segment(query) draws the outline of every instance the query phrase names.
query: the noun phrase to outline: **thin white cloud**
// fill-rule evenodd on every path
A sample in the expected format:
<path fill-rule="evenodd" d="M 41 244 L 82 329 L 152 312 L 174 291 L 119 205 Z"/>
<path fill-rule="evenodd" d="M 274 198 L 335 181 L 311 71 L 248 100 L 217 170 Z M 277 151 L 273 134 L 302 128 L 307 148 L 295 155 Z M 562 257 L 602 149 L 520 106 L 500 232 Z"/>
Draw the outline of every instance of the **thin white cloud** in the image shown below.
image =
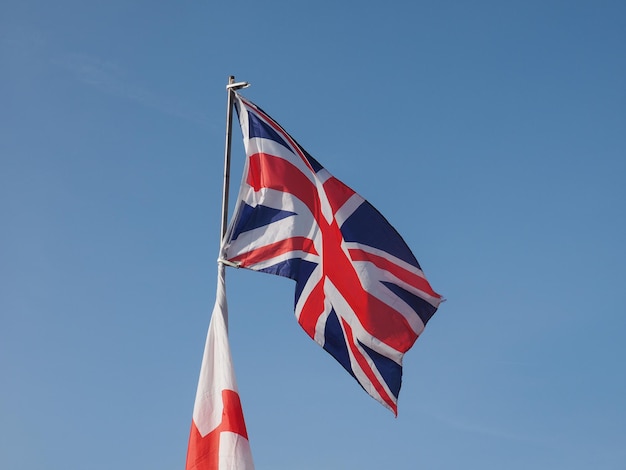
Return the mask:
<path fill-rule="evenodd" d="M 208 118 L 179 99 L 166 97 L 152 92 L 146 87 L 133 83 L 126 77 L 126 71 L 115 62 L 101 59 L 95 56 L 80 54 L 67 54 L 53 59 L 54 64 L 65 69 L 78 81 L 93 87 L 104 93 L 121 97 L 166 114 L 191 121 L 201 125 L 208 125 Z"/>
<path fill-rule="evenodd" d="M 207 115 L 177 97 L 168 97 L 152 92 L 147 86 L 134 82 L 128 77 L 125 69 L 114 61 L 87 54 L 69 53 L 56 50 L 53 40 L 40 31 L 15 25 L 0 32 L 0 44 L 1 62 L 7 74 L 17 81 L 22 77 L 41 76 L 42 69 L 50 65 L 63 70 L 71 76 L 69 78 L 94 88 L 103 93 L 124 98 L 145 107 L 204 126 L 210 125 Z"/>

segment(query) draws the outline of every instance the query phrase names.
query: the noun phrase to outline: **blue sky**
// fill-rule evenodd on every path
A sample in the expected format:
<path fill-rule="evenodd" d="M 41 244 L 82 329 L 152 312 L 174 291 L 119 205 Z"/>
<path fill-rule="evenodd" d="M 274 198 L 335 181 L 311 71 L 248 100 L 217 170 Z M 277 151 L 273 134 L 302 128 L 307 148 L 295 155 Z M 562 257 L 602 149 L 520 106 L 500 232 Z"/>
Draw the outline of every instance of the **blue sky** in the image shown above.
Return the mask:
<path fill-rule="evenodd" d="M 0 14 L 0 467 L 10 469 L 183 469 L 202 350 L 214 297 L 219 231 L 227 76 L 253 83 L 243 94 L 267 110 L 324 166 L 375 205 L 399 231 L 416 254 L 434 288 L 448 298 L 406 357 L 398 419 L 367 396 L 340 366 L 301 331 L 292 315 L 293 282 L 240 269 L 227 271 L 231 346 L 255 462 L 259 470 L 432 469 L 622 469 L 626 467 L 625 275 L 626 205 L 626 5 L 618 1 L 265 2 L 3 1 Z M 244 159 L 239 131 L 234 131 L 232 200 Z"/>

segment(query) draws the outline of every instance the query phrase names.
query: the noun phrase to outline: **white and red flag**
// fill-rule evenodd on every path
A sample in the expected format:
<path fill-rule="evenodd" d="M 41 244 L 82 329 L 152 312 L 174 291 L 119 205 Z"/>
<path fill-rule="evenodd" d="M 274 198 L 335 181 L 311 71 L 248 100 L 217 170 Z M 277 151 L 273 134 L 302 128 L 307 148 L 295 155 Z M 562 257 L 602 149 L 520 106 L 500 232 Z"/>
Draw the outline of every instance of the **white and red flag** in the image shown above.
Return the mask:
<path fill-rule="evenodd" d="M 253 470 L 254 466 L 240 400 L 235 378 L 227 331 L 228 316 L 225 287 L 225 270 L 223 265 L 219 264 L 216 300 L 211 319 L 207 336 L 193 412 L 193 417 L 187 453 L 186 470 Z"/>

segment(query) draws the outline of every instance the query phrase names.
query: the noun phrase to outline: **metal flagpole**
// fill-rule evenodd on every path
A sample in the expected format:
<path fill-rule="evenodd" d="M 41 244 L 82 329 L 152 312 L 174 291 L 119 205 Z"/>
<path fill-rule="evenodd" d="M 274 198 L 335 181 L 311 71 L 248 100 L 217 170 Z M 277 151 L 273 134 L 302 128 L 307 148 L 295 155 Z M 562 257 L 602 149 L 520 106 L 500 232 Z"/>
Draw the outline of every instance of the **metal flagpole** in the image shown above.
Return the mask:
<path fill-rule="evenodd" d="M 225 266 L 228 262 L 222 259 L 222 252 L 227 225 L 233 101 L 235 97 L 235 90 L 248 86 L 246 82 L 236 83 L 231 75 L 226 89 L 228 94 L 222 209 L 221 233 L 216 298 L 209 325 L 193 412 L 192 426 L 187 453 L 186 469 L 210 468 L 224 468 L 253 469 L 254 467 L 235 379 L 228 337 L 228 314 L 225 283 Z M 226 400 L 226 392 L 231 399 Z"/>
<path fill-rule="evenodd" d="M 218 259 L 218 284 L 224 288 L 225 278 L 225 265 L 237 266 L 223 259 L 222 254 L 224 239 L 227 229 L 230 174 L 230 163 L 232 135 L 232 113 L 235 91 L 249 86 L 248 82 L 235 82 L 234 76 L 230 76 L 226 87 L 228 96 L 227 101 L 226 128 L 226 137 L 224 159 L 223 191 L 222 196 L 222 211 L 220 241 L 220 249 Z M 228 324 L 227 313 L 226 308 L 222 308 L 222 314 L 227 327 Z"/>
<path fill-rule="evenodd" d="M 226 128 L 226 137 L 224 159 L 223 191 L 222 196 L 222 212 L 220 242 L 220 249 L 218 259 L 218 295 L 220 291 L 224 294 L 216 299 L 216 303 L 223 302 L 222 308 L 219 311 L 223 318 L 228 331 L 228 315 L 226 306 L 225 287 L 225 266 L 232 264 L 222 258 L 223 244 L 227 229 L 230 173 L 230 165 L 232 134 L 232 111 L 235 91 L 250 85 L 246 82 L 240 82 L 236 83 L 234 76 L 230 76 L 226 87 L 228 96 L 227 101 Z"/>
<path fill-rule="evenodd" d="M 220 248 L 227 230 L 228 214 L 229 185 L 230 181 L 230 161 L 231 153 L 232 131 L 232 111 L 235 91 L 249 86 L 248 82 L 235 82 L 235 76 L 229 76 L 228 84 L 226 87 L 228 95 L 227 102 L 226 127 L 226 136 L 224 160 L 223 195 L 222 196 L 222 216 L 221 225 Z"/>

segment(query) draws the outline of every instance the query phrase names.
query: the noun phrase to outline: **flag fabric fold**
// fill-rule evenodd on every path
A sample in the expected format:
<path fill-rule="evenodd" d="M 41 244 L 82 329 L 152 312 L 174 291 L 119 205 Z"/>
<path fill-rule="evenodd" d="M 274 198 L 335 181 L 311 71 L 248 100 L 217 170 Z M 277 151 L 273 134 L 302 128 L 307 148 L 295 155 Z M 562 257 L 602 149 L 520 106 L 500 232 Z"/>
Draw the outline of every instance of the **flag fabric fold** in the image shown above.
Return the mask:
<path fill-rule="evenodd" d="M 254 470 L 253 462 L 233 367 L 227 331 L 228 316 L 225 287 L 225 270 L 221 262 L 218 266 L 218 283 L 215 303 L 208 331 L 193 412 L 193 417 L 187 453 L 186 470 Z"/>
<path fill-rule="evenodd" d="M 358 194 L 333 176 L 309 154 L 277 123 L 261 109 L 237 93 L 236 104 L 247 157 L 236 209 L 225 239 L 223 258 L 241 267 L 287 277 L 296 281 L 295 298 L 295 316 L 305 332 L 337 360 L 373 398 L 397 414 L 397 402 L 401 384 L 403 355 L 414 343 L 443 299 L 431 287 L 415 257 L 400 235 L 375 208 Z"/>

